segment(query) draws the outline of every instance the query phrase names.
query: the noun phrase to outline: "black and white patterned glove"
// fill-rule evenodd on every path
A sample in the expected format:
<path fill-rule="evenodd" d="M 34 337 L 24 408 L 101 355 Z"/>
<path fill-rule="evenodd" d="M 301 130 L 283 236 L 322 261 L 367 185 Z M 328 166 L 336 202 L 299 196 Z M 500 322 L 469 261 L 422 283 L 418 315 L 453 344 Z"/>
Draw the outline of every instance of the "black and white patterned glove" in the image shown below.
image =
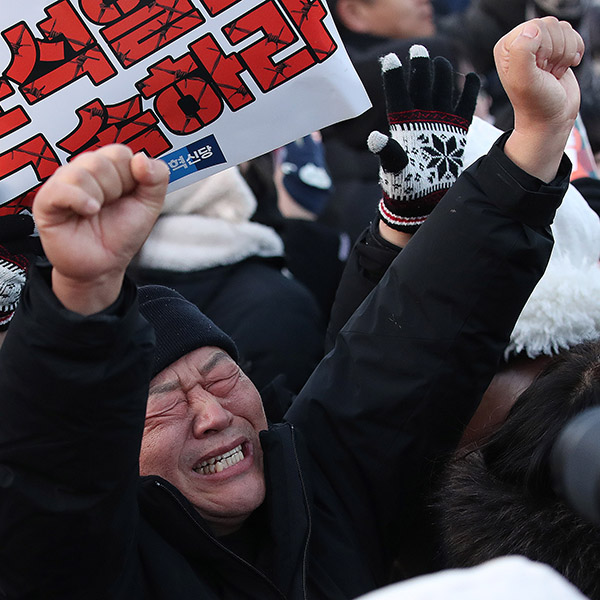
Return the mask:
<path fill-rule="evenodd" d="M 456 102 L 456 85 L 452 67 L 446 59 L 437 56 L 432 62 L 426 49 L 418 44 L 410 48 L 410 76 L 405 77 L 403 66 L 397 56 L 391 53 L 381 59 L 382 73 L 390 133 L 389 137 L 379 132 L 372 132 L 368 139 L 368 148 L 380 158 L 380 182 L 383 194 L 378 210 L 383 221 L 396 230 L 412 233 L 416 231 L 463 170 L 463 159 L 467 132 L 473 116 L 480 85 L 479 78 L 473 73 L 467 74 L 461 95 Z"/>

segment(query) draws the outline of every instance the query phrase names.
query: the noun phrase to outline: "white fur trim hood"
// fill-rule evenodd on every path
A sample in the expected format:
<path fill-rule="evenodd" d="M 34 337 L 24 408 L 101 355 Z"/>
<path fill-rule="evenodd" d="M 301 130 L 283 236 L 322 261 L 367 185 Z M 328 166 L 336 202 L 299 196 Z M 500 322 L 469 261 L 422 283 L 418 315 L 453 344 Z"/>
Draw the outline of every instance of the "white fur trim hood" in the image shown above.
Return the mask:
<path fill-rule="evenodd" d="M 167 196 L 162 213 L 135 261 L 139 267 L 184 272 L 237 263 L 252 256 L 269 257 L 280 257 L 284 251 L 282 239 L 271 227 L 248 221 L 256 209 L 256 199 L 238 169 L 234 167 L 211 176 L 188 187 L 173 192 Z"/>

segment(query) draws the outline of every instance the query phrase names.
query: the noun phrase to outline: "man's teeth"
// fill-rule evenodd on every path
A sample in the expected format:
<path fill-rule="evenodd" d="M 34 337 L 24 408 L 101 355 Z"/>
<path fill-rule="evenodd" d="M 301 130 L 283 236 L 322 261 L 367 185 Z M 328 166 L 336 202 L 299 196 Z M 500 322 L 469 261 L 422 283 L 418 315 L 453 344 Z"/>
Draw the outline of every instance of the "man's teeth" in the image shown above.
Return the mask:
<path fill-rule="evenodd" d="M 219 456 L 214 457 L 208 460 L 203 462 L 198 466 L 193 469 L 200 474 L 211 474 L 220 472 L 237 463 L 244 459 L 244 455 L 242 451 L 242 445 L 240 445 L 235 448 Z"/>

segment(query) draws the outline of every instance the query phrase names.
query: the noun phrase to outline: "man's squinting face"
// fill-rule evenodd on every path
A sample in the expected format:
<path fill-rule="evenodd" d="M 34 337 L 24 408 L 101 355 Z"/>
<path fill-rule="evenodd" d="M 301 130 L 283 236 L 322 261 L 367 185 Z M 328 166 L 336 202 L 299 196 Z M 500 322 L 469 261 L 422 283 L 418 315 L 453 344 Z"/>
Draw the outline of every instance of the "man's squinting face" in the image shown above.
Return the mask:
<path fill-rule="evenodd" d="M 263 502 L 265 495 L 263 459 L 258 433 L 268 427 L 260 395 L 252 383 L 227 353 L 217 347 L 203 347 L 185 355 L 155 376 L 151 382 L 140 459 L 140 471 L 142 475 L 158 475 L 175 485 L 190 501 L 218 535 L 225 535 L 238 529 L 249 515 Z"/>

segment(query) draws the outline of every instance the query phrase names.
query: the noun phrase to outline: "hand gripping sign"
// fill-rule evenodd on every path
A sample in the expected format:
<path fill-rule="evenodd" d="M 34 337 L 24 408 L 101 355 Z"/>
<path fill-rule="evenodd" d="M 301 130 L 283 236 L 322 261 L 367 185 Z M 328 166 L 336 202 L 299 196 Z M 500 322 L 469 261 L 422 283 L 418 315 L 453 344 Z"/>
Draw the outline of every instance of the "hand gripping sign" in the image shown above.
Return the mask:
<path fill-rule="evenodd" d="M 335 122 L 353 117 L 370 107 L 369 101 L 340 41 L 324 0 L 99 0 L 30 0 L 26 3 L 8 3 L 0 13 L 0 215 L 27 210 L 37 189 L 57 167 L 82 152 L 116 142 L 165 160 L 171 169 L 171 190 L 183 187 L 201 178 L 264 153 Z"/>

